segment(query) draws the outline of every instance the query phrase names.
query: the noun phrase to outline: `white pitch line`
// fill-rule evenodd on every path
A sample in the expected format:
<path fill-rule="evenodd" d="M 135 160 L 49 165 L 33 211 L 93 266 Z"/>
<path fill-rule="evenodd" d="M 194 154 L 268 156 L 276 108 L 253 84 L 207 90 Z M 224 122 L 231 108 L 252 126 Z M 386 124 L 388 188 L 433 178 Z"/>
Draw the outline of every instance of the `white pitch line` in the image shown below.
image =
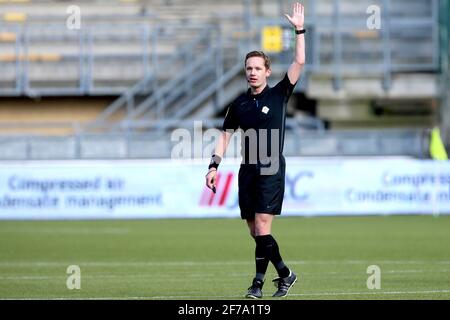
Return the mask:
<path fill-rule="evenodd" d="M 63 276 L 0 276 L 0 280 L 50 280 L 55 279 L 53 280 L 60 279 L 64 279 L 67 277 Z"/>
<path fill-rule="evenodd" d="M 91 235 L 102 234 L 126 234 L 130 233 L 130 229 L 120 228 L 78 228 L 50 228 L 30 229 L 26 228 L 20 229 L 3 229 L 2 232 L 26 233 L 50 234 L 86 234 Z"/>
<path fill-rule="evenodd" d="M 243 298 L 243 295 L 218 295 L 214 296 L 210 295 L 179 295 L 173 296 L 145 296 L 123 297 L 87 297 L 83 298 L 77 297 L 49 297 L 41 298 L 43 297 L 27 298 L 1 298 L 0 300 L 149 300 L 154 299 L 158 300 L 165 299 L 200 299 L 205 298 L 210 299 L 225 298 L 223 299 L 232 298 Z M 427 294 L 446 293 L 450 293 L 450 290 L 425 290 L 423 291 L 387 291 L 365 292 L 335 292 L 309 293 L 289 294 L 289 296 L 307 297 L 308 296 L 336 296 L 359 295 L 384 295 L 382 294 L 390 295 L 413 294 Z"/>
<path fill-rule="evenodd" d="M 312 293 L 300 293 L 298 294 L 290 293 L 289 296 L 332 296 L 353 295 L 373 295 L 390 294 L 394 295 L 401 294 L 423 294 L 446 293 L 450 293 L 450 290 L 427 290 L 425 291 L 388 291 L 366 292 L 334 292 Z M 160 296 L 148 297 L 148 299 L 180 299 L 186 298 L 184 299 L 195 298 L 228 298 L 243 297 L 241 296 L 232 295 L 228 296 L 212 296 Z M 138 297 L 142 299 L 145 299 L 145 297 Z"/>
<path fill-rule="evenodd" d="M 337 292 L 335 293 L 331 292 L 323 293 L 317 293 L 295 294 L 291 294 L 289 295 L 296 296 L 311 296 L 324 295 L 328 296 L 347 295 L 370 295 L 391 294 L 424 294 L 445 293 L 450 293 L 450 290 L 428 290 L 424 291 L 390 291 L 372 292 L 374 291 L 368 292 Z"/>
<path fill-rule="evenodd" d="M 106 261 L 76 261 L 62 262 L 40 261 L 24 261 L 20 262 L 4 261 L 0 261 L 0 267 L 51 267 L 68 266 L 72 264 L 76 264 L 80 266 L 93 267 L 124 267 L 167 266 L 212 266 L 235 265 L 254 265 L 254 261 L 247 261 L 151 261 L 147 262 L 143 261 L 134 262 Z M 450 264 L 450 260 L 441 260 L 439 261 L 425 260 L 357 260 L 287 260 L 285 263 L 295 265 L 322 264 L 327 264 L 331 265 L 336 264 L 364 264 L 362 265 L 371 264 L 397 264 L 401 265 L 408 264 Z"/>
<path fill-rule="evenodd" d="M 212 266 L 235 265 L 251 265 L 255 263 L 251 261 L 245 262 L 247 261 L 207 261 L 203 262 L 199 261 L 174 261 L 134 262 L 128 262 L 106 261 L 102 262 L 86 261 L 55 262 L 38 261 L 34 262 L 33 261 L 27 262 L 16 262 L 0 261 L 0 267 L 4 266 L 7 267 L 61 267 L 59 266 L 66 267 L 73 264 L 88 267 L 138 267 L 155 266 L 159 267 L 164 266 L 206 266 L 210 265 Z"/>
<path fill-rule="evenodd" d="M 100 274 L 98 275 L 82 275 L 83 279 L 95 279 L 93 280 L 102 279 L 130 279 L 134 278 L 139 279 L 146 279 L 151 278 L 152 282 L 157 282 L 161 281 L 168 282 L 186 282 L 188 278 L 195 280 L 199 278 L 204 279 L 217 279 L 217 275 L 193 274 L 195 275 L 183 275 L 176 279 L 173 275 L 160 275 L 156 276 L 151 274 L 142 274 L 112 275 L 108 275 Z M 0 276 L 0 280 L 57 280 L 66 279 L 66 276 L 28 276 Z M 244 274 L 240 275 L 227 275 L 227 277 L 236 278 L 247 278 L 249 274 Z"/>
<path fill-rule="evenodd" d="M 172 275 L 160 275 L 156 276 L 152 274 L 131 274 L 121 275 L 111 274 L 83 275 L 83 279 L 127 279 L 136 278 L 140 279 L 147 278 L 153 278 L 152 281 L 164 281 L 177 282 L 181 281 L 185 283 L 187 279 L 194 279 L 198 278 L 205 279 L 217 279 L 217 274 L 211 274 L 199 273 L 197 274 L 186 274 L 179 277 L 181 278 L 176 278 Z M 45 276 L 33 276 L 23 275 L 21 276 L 0 276 L 0 280 L 55 280 L 66 279 L 66 276 L 49 275 Z M 438 270 L 386 270 L 382 273 L 396 274 L 419 273 L 450 273 L 450 269 L 440 269 Z M 322 277 L 328 275 L 353 275 L 356 273 L 344 272 L 301 272 L 302 275 L 310 277 L 314 277 L 318 276 Z M 232 274 L 227 274 L 227 277 L 232 278 L 248 278 L 248 273 L 234 273 Z"/>

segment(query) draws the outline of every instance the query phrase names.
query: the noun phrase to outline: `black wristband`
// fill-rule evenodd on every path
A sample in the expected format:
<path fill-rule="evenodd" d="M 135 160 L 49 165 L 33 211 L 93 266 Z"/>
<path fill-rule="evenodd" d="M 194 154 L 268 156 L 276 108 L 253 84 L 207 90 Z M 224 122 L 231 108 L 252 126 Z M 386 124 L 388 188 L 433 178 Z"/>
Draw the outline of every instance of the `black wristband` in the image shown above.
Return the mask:
<path fill-rule="evenodd" d="M 214 154 L 215 155 L 212 155 L 211 161 L 208 167 L 208 169 L 215 168 L 217 170 L 222 159 L 221 157 Z"/>
<path fill-rule="evenodd" d="M 295 32 L 298 36 L 300 34 L 304 34 L 306 32 L 305 29 L 303 29 L 299 30 L 295 29 Z"/>

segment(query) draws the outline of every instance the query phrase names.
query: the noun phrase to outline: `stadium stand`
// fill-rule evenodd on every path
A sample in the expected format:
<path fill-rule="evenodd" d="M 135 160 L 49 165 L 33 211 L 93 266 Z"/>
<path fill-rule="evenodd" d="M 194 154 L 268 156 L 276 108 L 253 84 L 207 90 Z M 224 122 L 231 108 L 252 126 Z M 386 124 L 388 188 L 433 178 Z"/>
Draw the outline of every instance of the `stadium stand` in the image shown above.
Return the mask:
<path fill-rule="evenodd" d="M 219 127 L 226 105 L 245 88 L 242 59 L 247 51 L 266 46 L 274 63 L 272 82 L 281 77 L 291 59 L 290 45 L 292 33 L 281 14 L 288 11 L 289 1 L 240 0 L 218 1 L 169 0 L 125 1 L 76 1 L 81 14 L 80 28 L 73 28 L 75 10 L 68 1 L 47 0 L 0 1 L 0 94 L 3 100 L 1 104 L 0 159 L 144 158 L 149 157 L 170 157 L 170 130 L 183 127 L 193 131 L 193 120 L 203 120 L 205 127 Z M 434 126 L 441 109 L 448 108 L 448 70 L 442 66 L 448 55 L 448 44 L 440 33 L 444 29 L 448 31 L 448 18 L 442 14 L 445 1 L 433 0 L 365 0 L 356 2 L 348 0 L 305 1 L 307 16 L 307 67 L 290 105 L 285 149 L 287 155 L 405 155 L 422 158 L 427 157 L 427 129 Z M 382 8 L 381 29 L 371 29 L 367 27 L 370 5 Z M 19 117 L 21 111 L 41 109 L 44 105 L 53 117 Z M 268 26 L 281 30 L 282 39 L 263 35 Z M 270 47 L 282 43 L 280 48 Z M 66 106 L 62 111 L 58 104 Z"/>

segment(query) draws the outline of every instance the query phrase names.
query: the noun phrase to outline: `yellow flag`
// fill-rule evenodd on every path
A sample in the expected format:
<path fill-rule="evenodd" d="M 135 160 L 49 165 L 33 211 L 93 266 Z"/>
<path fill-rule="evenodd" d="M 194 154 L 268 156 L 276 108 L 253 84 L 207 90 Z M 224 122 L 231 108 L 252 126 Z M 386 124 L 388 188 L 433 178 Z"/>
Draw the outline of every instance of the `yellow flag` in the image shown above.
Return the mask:
<path fill-rule="evenodd" d="M 440 130 L 437 126 L 432 129 L 431 136 L 430 146 L 429 148 L 431 157 L 436 160 L 448 160 L 448 156 L 443 142 L 442 141 L 440 134 Z"/>

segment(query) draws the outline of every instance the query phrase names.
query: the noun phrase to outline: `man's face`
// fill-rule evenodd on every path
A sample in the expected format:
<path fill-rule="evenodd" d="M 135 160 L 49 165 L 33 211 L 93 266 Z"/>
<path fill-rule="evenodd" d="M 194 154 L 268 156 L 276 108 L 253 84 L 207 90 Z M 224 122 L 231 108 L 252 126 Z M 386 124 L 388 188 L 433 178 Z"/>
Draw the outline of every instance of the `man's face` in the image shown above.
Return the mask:
<path fill-rule="evenodd" d="M 261 57 L 249 57 L 246 62 L 246 77 L 249 84 L 252 88 L 257 89 L 255 88 L 265 87 L 267 82 L 267 78 L 270 76 L 271 70 L 266 68 L 264 64 L 264 59 Z"/>

